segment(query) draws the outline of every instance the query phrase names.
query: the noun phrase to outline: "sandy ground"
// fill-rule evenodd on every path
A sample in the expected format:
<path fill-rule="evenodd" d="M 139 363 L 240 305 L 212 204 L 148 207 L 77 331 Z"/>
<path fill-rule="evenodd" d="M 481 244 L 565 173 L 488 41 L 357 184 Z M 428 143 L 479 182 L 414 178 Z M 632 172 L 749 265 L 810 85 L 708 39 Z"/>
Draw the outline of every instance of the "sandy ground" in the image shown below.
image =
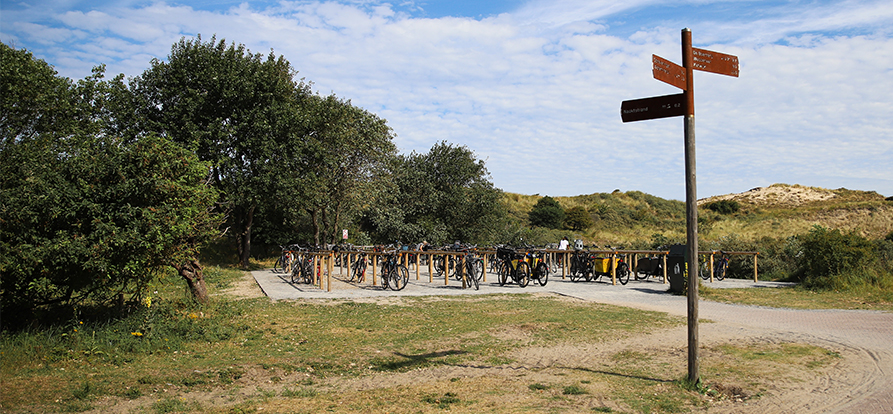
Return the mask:
<path fill-rule="evenodd" d="M 724 304 L 702 300 L 699 304 L 699 318 L 710 322 L 699 324 L 699 339 L 702 350 L 723 343 L 769 344 L 792 342 L 814 344 L 838 353 L 843 357 L 819 376 L 780 380 L 766 396 L 741 403 L 711 405 L 707 412 L 716 413 L 893 413 L 893 313 L 869 311 L 795 310 Z M 546 369 L 550 367 L 592 366 L 618 349 L 631 346 L 641 350 L 653 350 L 677 361 L 687 353 L 687 327 L 681 327 L 657 331 L 603 346 L 565 346 L 561 348 L 530 348 L 517 355 L 518 364 L 510 367 L 442 367 L 397 374 L 386 374 L 388 385 L 413 384 L 462 377 L 512 375 L 511 371 L 527 368 Z M 417 280 L 412 276 L 406 290 L 399 292 L 385 291 L 375 286 L 355 286 L 333 278 L 331 291 L 314 287 L 294 287 L 270 270 L 252 272 L 224 294 L 245 297 L 269 296 L 274 300 L 313 300 L 337 298 L 365 301 L 399 301 L 401 295 L 483 294 L 505 290 L 492 282 L 485 283 L 478 292 L 443 285 L 443 278 L 431 285 L 425 276 Z M 631 281 L 627 286 L 612 286 L 606 283 L 572 283 L 559 277 L 552 278 L 546 287 L 527 288 L 524 292 L 561 297 L 567 300 L 581 300 L 613 304 L 683 316 L 687 314 L 685 298 L 666 294 L 666 286 L 652 279 L 648 282 Z M 711 287 L 772 287 L 772 283 L 743 281 L 719 282 Z M 363 377 L 348 385 L 353 389 L 373 388 L 384 382 L 378 377 Z M 522 292 L 516 286 L 514 292 Z"/>

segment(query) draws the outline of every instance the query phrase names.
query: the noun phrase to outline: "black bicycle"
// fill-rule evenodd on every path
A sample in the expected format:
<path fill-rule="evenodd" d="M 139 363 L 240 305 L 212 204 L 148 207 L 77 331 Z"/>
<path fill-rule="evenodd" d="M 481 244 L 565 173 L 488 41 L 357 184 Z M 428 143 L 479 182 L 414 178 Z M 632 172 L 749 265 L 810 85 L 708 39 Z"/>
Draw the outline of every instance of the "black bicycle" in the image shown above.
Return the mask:
<path fill-rule="evenodd" d="M 499 285 L 503 286 L 508 283 L 510 279 L 521 287 L 526 287 L 530 280 L 531 273 L 529 264 L 525 260 L 526 254 L 517 252 L 515 249 L 500 247 L 497 250 L 497 259 L 503 262 L 502 270 L 499 275 Z"/>
<path fill-rule="evenodd" d="M 407 267 L 399 263 L 398 257 L 396 250 L 387 252 L 382 261 L 382 283 L 384 290 L 389 288 L 396 291 L 402 290 L 408 282 L 409 274 Z"/>

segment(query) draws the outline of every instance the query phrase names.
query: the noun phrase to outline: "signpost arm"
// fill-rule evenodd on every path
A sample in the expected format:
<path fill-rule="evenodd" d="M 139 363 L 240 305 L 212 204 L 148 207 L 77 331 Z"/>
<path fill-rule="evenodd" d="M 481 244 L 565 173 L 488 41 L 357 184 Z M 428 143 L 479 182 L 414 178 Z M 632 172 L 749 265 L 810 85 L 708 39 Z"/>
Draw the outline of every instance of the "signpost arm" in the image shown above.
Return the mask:
<path fill-rule="evenodd" d="M 686 227 L 688 258 L 687 320 L 688 324 L 688 380 L 692 383 L 699 382 L 698 295 L 698 249 L 697 204 L 696 167 L 693 68 L 692 37 L 690 29 L 686 28 L 682 30 L 682 57 L 686 75 L 687 88 L 684 92 L 685 98 L 684 135 L 684 149 L 686 184 Z"/>

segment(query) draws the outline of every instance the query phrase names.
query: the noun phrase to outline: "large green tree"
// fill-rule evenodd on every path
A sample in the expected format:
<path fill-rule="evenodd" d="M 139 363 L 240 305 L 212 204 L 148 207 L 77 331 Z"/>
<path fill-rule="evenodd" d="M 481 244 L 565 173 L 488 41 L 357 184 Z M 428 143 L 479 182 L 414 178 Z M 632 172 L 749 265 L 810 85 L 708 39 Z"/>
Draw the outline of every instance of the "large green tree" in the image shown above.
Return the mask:
<path fill-rule="evenodd" d="M 436 144 L 425 154 L 413 153 L 395 159 L 391 181 L 382 183 L 386 190 L 369 207 L 368 223 L 374 228 L 379 241 L 426 241 L 446 244 L 455 240 L 474 243 L 487 243 L 497 227 L 503 225 L 506 214 L 502 201 L 502 192 L 493 186 L 484 162 L 476 158 L 471 150 L 466 147 L 442 142 Z"/>
<path fill-rule="evenodd" d="M 339 234 L 338 230 L 355 218 L 363 204 L 374 197 L 389 160 L 396 156 L 396 148 L 392 141 L 393 137 L 391 128 L 387 126 L 386 121 L 369 112 L 354 106 L 349 101 L 338 99 L 334 95 L 323 98 L 315 96 L 304 109 L 305 117 L 311 120 L 308 130 L 313 139 L 307 141 L 314 149 L 307 152 L 315 155 L 305 171 L 306 177 L 312 177 L 312 181 L 304 187 L 305 207 L 311 218 L 315 243 L 335 243 Z"/>
<path fill-rule="evenodd" d="M 159 266 L 173 266 L 179 270 L 190 270 L 188 282 L 198 300 L 208 299 L 200 271 L 195 275 L 194 257 L 202 243 L 216 234 L 217 219 L 211 212 L 217 194 L 206 183 L 208 168 L 189 151 L 160 137 L 151 135 L 135 140 L 123 140 L 108 133 L 110 83 L 103 81 L 103 67 L 97 67 L 89 78 L 76 82 L 57 76 L 53 68 L 29 53 L 0 44 L 2 67 L 0 76 L 2 127 L 0 131 L 0 269 L 0 292 L 3 310 L 19 310 L 23 316 L 46 305 L 75 303 L 86 300 L 105 301 L 122 293 L 136 293 L 151 280 Z"/>
<path fill-rule="evenodd" d="M 174 45 L 167 61 L 153 60 L 150 68 L 132 82 L 131 88 L 136 98 L 135 106 L 140 115 L 136 133 L 155 132 L 171 139 L 197 154 L 200 159 L 210 164 L 213 185 L 221 191 L 231 232 L 236 239 L 241 266 L 247 266 L 250 255 L 252 232 L 259 203 L 275 199 L 282 188 L 298 188 L 304 183 L 292 167 L 301 167 L 302 159 L 291 155 L 302 153 L 306 136 L 300 116 L 299 106 L 310 94 L 308 86 L 294 80 L 295 72 L 288 61 L 271 53 L 267 57 L 251 53 L 242 45 L 230 44 L 214 38 L 204 43 L 200 36 L 193 40 L 182 39 Z M 292 199 L 292 203 L 300 203 L 302 199 Z"/>

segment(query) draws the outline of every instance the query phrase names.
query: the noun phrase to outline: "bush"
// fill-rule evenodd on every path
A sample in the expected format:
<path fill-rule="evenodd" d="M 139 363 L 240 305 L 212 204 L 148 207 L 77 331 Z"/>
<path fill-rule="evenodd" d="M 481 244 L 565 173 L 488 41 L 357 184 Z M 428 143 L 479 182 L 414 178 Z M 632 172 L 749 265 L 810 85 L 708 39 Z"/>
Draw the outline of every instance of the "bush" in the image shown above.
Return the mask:
<path fill-rule="evenodd" d="M 874 243 L 854 233 L 843 234 L 839 229 L 830 230 L 820 226 L 815 226 L 806 234 L 798 237 L 801 248 L 796 257 L 797 268 L 793 276 L 809 289 L 846 291 L 868 286 L 883 287 L 890 284 L 890 276 L 880 258 L 879 251 Z"/>
<path fill-rule="evenodd" d="M 740 205 L 737 201 L 731 200 L 719 200 L 705 205 L 706 208 L 718 213 L 727 215 L 737 213 L 740 209 Z"/>

